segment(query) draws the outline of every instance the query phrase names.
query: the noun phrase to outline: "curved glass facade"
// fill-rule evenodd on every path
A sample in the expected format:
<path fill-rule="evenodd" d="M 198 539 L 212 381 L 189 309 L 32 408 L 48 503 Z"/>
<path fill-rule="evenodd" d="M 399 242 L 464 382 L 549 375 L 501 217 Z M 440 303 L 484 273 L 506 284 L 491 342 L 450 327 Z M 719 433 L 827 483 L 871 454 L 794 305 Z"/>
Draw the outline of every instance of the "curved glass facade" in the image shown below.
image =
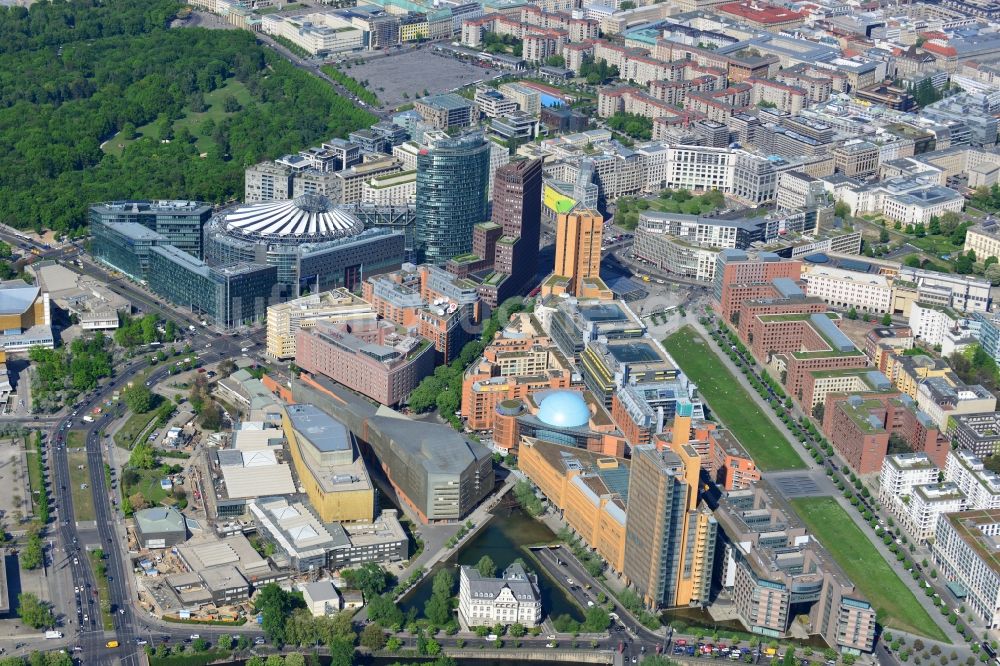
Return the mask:
<path fill-rule="evenodd" d="M 344 286 L 352 288 L 367 275 L 392 270 L 400 266 L 405 256 L 404 235 L 389 227 L 365 229 L 356 235 L 322 241 L 304 242 L 302 238 L 280 237 L 252 239 L 235 234 L 226 229 L 226 215 L 218 215 L 206 226 L 205 241 L 206 258 L 213 265 L 250 262 L 274 266 L 277 270 L 277 280 L 285 297 L 295 297 L 307 286 L 314 291 Z"/>
<path fill-rule="evenodd" d="M 435 141 L 431 147 L 420 151 L 417 158 L 416 199 L 416 226 L 417 242 L 426 263 L 441 264 L 453 257 L 470 252 L 472 247 L 473 226 L 487 220 L 487 192 L 489 177 L 489 144 L 481 134 L 475 133 L 453 138 L 445 138 Z"/>

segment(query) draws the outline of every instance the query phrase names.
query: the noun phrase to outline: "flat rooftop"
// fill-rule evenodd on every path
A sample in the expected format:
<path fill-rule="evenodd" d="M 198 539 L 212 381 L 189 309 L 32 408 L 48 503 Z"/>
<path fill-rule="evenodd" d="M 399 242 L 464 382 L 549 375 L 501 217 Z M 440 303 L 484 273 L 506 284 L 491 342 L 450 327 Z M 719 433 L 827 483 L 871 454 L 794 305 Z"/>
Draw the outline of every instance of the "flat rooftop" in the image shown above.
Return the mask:
<path fill-rule="evenodd" d="M 352 447 L 349 432 L 344 425 L 312 405 L 289 405 L 286 409 L 290 420 L 296 430 L 306 436 L 311 444 L 321 452 L 349 451 Z"/>

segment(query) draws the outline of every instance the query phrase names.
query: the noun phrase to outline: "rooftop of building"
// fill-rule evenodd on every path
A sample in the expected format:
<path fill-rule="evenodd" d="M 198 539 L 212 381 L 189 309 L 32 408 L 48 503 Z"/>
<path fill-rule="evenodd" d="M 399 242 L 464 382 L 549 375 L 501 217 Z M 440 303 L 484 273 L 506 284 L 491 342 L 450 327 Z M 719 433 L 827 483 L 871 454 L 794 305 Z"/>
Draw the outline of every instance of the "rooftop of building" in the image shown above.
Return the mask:
<path fill-rule="evenodd" d="M 504 588 L 509 589 L 517 601 L 524 603 L 540 603 L 541 597 L 534 574 L 528 574 L 520 564 L 515 562 L 502 572 L 499 577 L 485 577 L 474 567 L 464 565 L 460 567 L 460 576 L 467 582 L 470 596 L 475 599 L 495 599 Z"/>
<path fill-rule="evenodd" d="M 112 222 L 105 224 L 111 229 L 125 237 L 133 240 L 156 241 L 165 241 L 166 237 L 139 223 L 135 222 Z"/>
<path fill-rule="evenodd" d="M 211 204 L 196 201 L 182 200 L 124 200 L 120 201 L 111 201 L 95 204 L 91 208 L 99 212 L 121 214 L 150 212 L 155 213 L 189 215 L 206 213 L 212 209 Z"/>
<path fill-rule="evenodd" d="M 918 470 L 926 469 L 927 470 L 938 469 L 936 464 L 932 461 L 926 453 L 920 452 L 909 452 L 905 453 L 887 455 L 884 460 L 885 463 L 901 471 Z"/>
<path fill-rule="evenodd" d="M 300 404 L 294 404 L 286 407 L 286 411 L 293 426 L 297 431 L 307 438 L 312 445 L 319 451 L 325 453 L 350 451 L 353 447 L 350 434 L 346 427 L 341 423 L 312 405 Z"/>
<path fill-rule="evenodd" d="M 38 298 L 41 292 L 40 288 L 35 285 L 30 285 L 21 280 L 0 281 L 0 315 L 21 315 L 32 307 Z"/>
<path fill-rule="evenodd" d="M 920 498 L 925 504 L 944 503 L 948 503 L 965 500 L 965 496 L 958 487 L 957 485 L 951 482 L 942 482 L 940 483 L 916 486 L 912 489 L 912 494 Z"/>
<path fill-rule="evenodd" d="M 432 95 L 420 98 L 416 102 L 442 110 L 456 110 L 469 108 L 474 105 L 472 101 L 454 93 L 443 93 L 445 94 Z"/>
<path fill-rule="evenodd" d="M 996 575 L 1000 575 L 1000 537 L 994 535 L 1000 532 L 1000 509 L 986 509 L 945 514 L 944 519 L 948 521 L 959 537 Z"/>
<path fill-rule="evenodd" d="M 136 526 L 145 534 L 151 534 L 168 532 L 181 533 L 186 532 L 186 522 L 184 516 L 177 509 L 170 507 L 154 507 L 134 512 L 134 519 Z"/>
<path fill-rule="evenodd" d="M 275 314 L 282 312 L 297 313 L 303 314 L 336 311 L 340 309 L 348 309 L 353 312 L 360 311 L 370 312 L 374 318 L 374 312 L 366 301 L 356 296 L 349 291 L 341 288 L 328 291 L 313 293 L 281 303 L 269 306 L 269 318 Z"/>

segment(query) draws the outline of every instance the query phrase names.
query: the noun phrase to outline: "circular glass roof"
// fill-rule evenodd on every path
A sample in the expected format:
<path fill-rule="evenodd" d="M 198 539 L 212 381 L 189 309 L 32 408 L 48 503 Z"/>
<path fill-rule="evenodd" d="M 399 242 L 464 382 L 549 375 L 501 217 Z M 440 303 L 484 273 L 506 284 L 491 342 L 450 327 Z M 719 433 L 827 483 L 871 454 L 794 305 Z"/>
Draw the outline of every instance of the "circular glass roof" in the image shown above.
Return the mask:
<path fill-rule="evenodd" d="M 546 396 L 540 404 L 537 418 L 544 423 L 551 426 L 568 428 L 584 426 L 590 421 L 590 411 L 581 393 L 574 391 L 556 391 Z"/>

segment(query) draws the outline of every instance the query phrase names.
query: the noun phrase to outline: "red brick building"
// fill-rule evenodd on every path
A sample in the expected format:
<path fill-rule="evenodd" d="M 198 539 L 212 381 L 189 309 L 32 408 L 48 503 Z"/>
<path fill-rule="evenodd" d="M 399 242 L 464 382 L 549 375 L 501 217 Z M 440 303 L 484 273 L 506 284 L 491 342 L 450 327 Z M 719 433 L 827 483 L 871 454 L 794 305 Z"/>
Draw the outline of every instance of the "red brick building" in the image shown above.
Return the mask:
<path fill-rule="evenodd" d="M 771 282 L 779 277 L 796 282 L 800 280 L 802 263 L 798 260 L 784 259 L 772 253 L 761 252 L 752 260 L 747 253 L 739 250 L 727 249 L 719 253 L 714 280 L 714 294 L 715 306 L 720 315 L 726 322 L 735 323 L 734 319 L 744 301 L 777 297 L 781 295 L 779 288 Z"/>
<path fill-rule="evenodd" d="M 849 396 L 844 394 L 828 394 L 824 409 L 823 432 L 832 445 L 857 474 L 879 473 L 892 438 L 898 438 L 913 451 L 926 453 L 939 467 L 945 464 L 950 443 L 928 416 L 919 411 L 910 397 L 897 393 L 868 393 Z"/>

